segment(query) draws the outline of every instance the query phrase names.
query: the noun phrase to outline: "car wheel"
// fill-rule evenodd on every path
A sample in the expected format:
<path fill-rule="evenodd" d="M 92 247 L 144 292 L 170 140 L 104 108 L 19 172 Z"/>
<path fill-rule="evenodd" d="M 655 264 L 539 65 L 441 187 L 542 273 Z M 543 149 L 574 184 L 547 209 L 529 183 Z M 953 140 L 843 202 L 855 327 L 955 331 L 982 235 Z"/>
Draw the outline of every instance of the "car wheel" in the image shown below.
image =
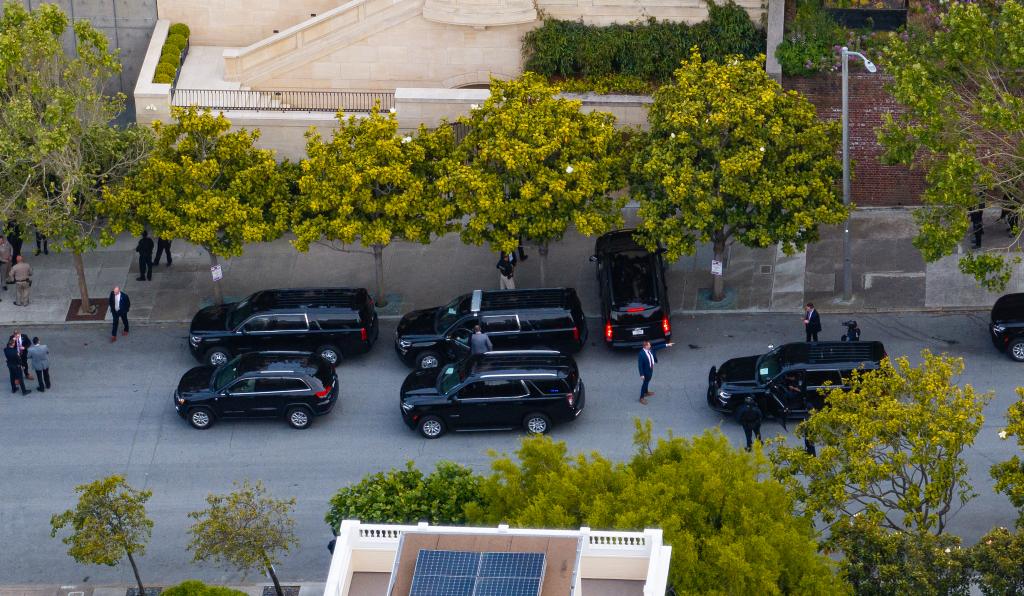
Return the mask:
<path fill-rule="evenodd" d="M 230 360 L 231 356 L 230 352 L 223 348 L 212 348 L 206 352 L 206 359 L 207 363 L 213 366 L 221 366 L 225 364 Z"/>
<path fill-rule="evenodd" d="M 296 406 L 288 409 L 286 413 L 286 418 L 288 423 L 292 428 L 299 429 L 306 429 L 312 424 L 312 416 L 309 410 L 303 407 Z"/>
<path fill-rule="evenodd" d="M 550 429 L 550 422 L 548 417 L 543 414 L 537 413 L 526 415 L 524 422 L 524 429 L 531 434 L 539 435 L 544 434 Z"/>
<path fill-rule="evenodd" d="M 326 345 L 318 348 L 317 351 L 318 355 L 325 361 L 333 366 L 337 366 L 341 359 L 341 354 L 337 347 L 330 345 Z"/>
<path fill-rule="evenodd" d="M 435 439 L 443 435 L 445 431 L 445 426 L 442 420 L 436 416 L 426 416 L 419 422 L 419 431 L 424 438 L 431 439 Z"/>
<path fill-rule="evenodd" d="M 211 410 L 205 407 L 197 407 L 189 411 L 188 418 L 189 422 L 195 429 L 204 430 L 213 425 L 214 421 L 214 416 Z"/>
<path fill-rule="evenodd" d="M 1012 359 L 1018 362 L 1024 362 L 1024 338 L 1013 340 L 1009 345 L 1007 353 Z"/>
<path fill-rule="evenodd" d="M 426 351 L 419 354 L 417 358 L 417 364 L 419 369 L 430 369 L 437 368 L 441 363 L 440 357 L 436 352 L 430 351 Z"/>

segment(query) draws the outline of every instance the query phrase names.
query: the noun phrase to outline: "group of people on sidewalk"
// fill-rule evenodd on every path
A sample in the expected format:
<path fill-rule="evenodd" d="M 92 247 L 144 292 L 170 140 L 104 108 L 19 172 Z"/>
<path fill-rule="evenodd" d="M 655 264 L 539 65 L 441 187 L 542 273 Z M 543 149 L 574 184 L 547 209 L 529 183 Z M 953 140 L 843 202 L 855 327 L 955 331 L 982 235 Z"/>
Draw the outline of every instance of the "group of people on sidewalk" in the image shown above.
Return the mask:
<path fill-rule="evenodd" d="M 26 386 L 26 380 L 38 380 L 38 389 L 41 393 L 51 388 L 51 381 L 49 368 L 49 350 L 47 346 L 41 343 L 39 337 L 33 337 L 30 341 L 28 336 L 15 329 L 4 350 L 5 360 L 9 371 L 12 393 L 16 393 L 20 390 L 23 395 L 28 395 L 33 391 Z"/>
<path fill-rule="evenodd" d="M 138 281 L 151 281 L 153 268 L 154 264 L 159 264 L 161 257 L 166 253 L 166 266 L 172 266 L 171 247 L 171 240 L 158 237 L 155 244 L 156 250 L 156 254 L 155 261 L 153 256 L 154 248 L 154 241 L 150 238 L 147 230 L 143 230 L 142 235 L 135 250 L 139 255 L 139 277 L 135 279 Z M 125 325 L 127 329 L 127 322 Z"/>

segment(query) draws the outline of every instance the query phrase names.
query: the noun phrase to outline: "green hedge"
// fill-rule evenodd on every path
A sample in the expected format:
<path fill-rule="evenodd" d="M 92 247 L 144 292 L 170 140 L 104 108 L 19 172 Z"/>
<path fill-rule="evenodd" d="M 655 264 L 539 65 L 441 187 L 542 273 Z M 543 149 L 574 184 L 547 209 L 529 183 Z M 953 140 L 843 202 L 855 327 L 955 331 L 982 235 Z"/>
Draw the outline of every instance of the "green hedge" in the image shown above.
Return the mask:
<path fill-rule="evenodd" d="M 524 36 L 523 45 L 525 68 L 549 77 L 578 78 L 596 78 L 620 75 L 657 83 L 669 81 L 682 60 L 689 57 L 691 49 L 696 46 L 706 60 L 721 60 L 729 54 L 740 54 L 749 58 L 764 52 L 766 34 L 752 22 L 747 12 L 730 0 L 719 6 L 708 0 L 709 19 L 695 25 L 660 21 L 653 18 L 643 22 L 624 25 L 594 26 L 574 21 L 546 20 L 540 28 L 530 31 Z"/>
<path fill-rule="evenodd" d="M 246 596 L 245 592 L 240 591 L 220 586 L 215 586 L 206 584 L 198 580 L 187 580 L 179 584 L 165 589 L 161 591 L 162 596 Z"/>
<path fill-rule="evenodd" d="M 180 23 L 175 23 L 168 28 L 168 35 L 161 49 L 161 57 L 154 74 L 153 82 L 160 84 L 172 84 L 180 66 L 182 53 L 186 46 L 190 31 L 187 25 Z"/>
<path fill-rule="evenodd" d="M 182 23 L 174 23 L 169 27 L 168 34 L 171 35 L 180 35 L 187 39 L 190 35 L 190 29 L 186 24 Z"/>
<path fill-rule="evenodd" d="M 183 49 L 185 47 L 187 40 L 183 35 L 177 34 L 169 34 L 164 44 L 164 49 L 171 47 L 175 47 L 179 49 Z"/>

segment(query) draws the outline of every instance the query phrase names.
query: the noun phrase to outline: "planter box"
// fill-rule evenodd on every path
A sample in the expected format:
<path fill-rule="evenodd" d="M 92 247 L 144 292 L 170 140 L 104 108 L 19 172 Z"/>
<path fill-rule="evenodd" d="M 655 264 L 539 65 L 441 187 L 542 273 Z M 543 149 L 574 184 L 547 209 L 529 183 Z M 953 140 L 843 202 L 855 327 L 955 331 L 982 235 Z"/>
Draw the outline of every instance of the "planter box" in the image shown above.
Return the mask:
<path fill-rule="evenodd" d="M 825 10 L 834 18 L 837 23 L 849 29 L 870 29 L 876 31 L 894 31 L 906 25 L 907 17 L 907 8 L 891 9 L 853 8 L 826 8 Z"/>

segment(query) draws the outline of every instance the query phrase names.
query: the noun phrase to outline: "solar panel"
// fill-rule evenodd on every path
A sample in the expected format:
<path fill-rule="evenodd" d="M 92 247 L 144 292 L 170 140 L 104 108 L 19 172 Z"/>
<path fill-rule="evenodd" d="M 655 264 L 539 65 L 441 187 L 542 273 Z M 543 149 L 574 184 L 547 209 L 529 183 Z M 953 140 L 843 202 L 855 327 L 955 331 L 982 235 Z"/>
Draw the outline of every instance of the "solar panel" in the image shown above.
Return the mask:
<path fill-rule="evenodd" d="M 545 554 L 524 552 L 474 552 L 421 549 L 418 553 L 409 596 L 539 596 L 545 565 Z"/>

